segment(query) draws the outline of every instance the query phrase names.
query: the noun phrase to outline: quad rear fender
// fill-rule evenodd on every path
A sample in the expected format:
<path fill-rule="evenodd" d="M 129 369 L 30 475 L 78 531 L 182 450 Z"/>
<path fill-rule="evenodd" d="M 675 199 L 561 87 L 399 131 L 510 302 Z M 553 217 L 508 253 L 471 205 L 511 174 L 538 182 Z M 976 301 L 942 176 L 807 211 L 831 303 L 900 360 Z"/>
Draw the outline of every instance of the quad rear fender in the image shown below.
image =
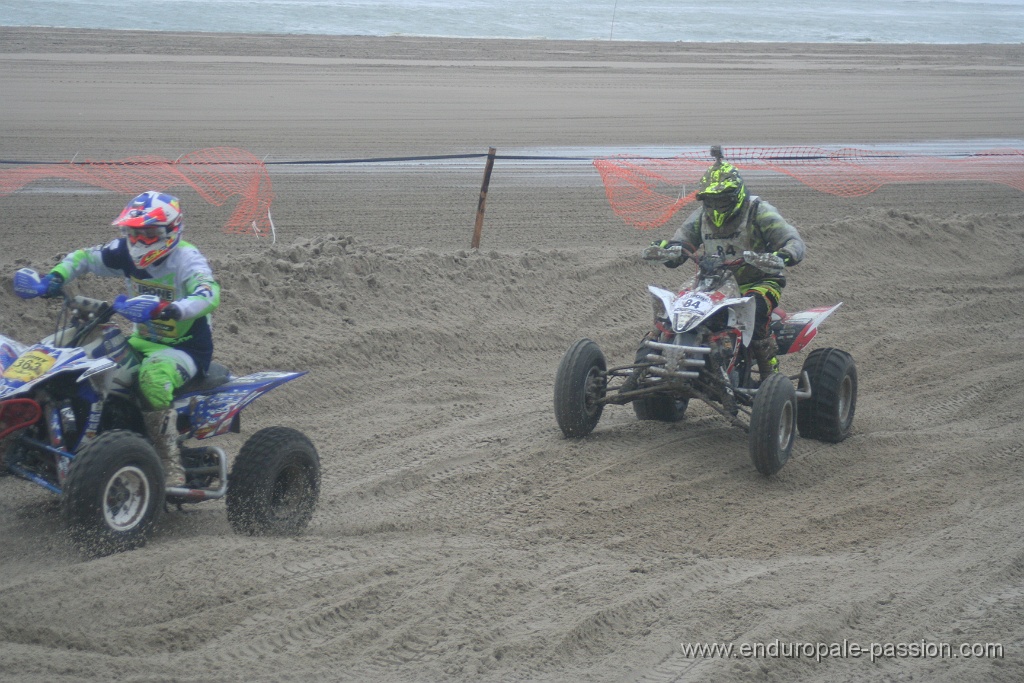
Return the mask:
<path fill-rule="evenodd" d="M 235 378 L 215 388 L 182 395 L 176 399 L 175 404 L 194 404 L 190 411 L 192 426 L 191 436 L 197 439 L 203 439 L 222 434 L 230 430 L 233 421 L 244 407 L 273 388 L 306 374 L 306 372 L 283 372 L 267 371 Z"/>
<path fill-rule="evenodd" d="M 795 353 L 805 348 L 816 335 L 818 326 L 842 305 L 841 302 L 833 306 L 811 308 L 789 316 L 781 320 L 775 330 L 780 355 Z"/>

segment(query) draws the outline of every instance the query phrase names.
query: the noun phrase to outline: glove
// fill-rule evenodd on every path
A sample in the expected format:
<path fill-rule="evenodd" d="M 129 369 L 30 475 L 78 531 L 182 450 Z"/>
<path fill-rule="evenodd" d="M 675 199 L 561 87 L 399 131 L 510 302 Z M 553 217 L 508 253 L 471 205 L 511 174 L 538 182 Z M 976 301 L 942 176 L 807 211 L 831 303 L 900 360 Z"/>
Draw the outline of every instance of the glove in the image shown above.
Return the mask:
<path fill-rule="evenodd" d="M 683 254 L 677 259 L 667 260 L 662 251 L 669 248 L 683 246 L 679 241 L 662 240 L 652 242 L 650 246 L 643 251 L 642 257 L 646 260 L 661 260 L 666 267 L 673 268 L 677 267 L 687 260 L 687 255 Z"/>
<path fill-rule="evenodd" d="M 180 320 L 182 316 L 182 311 L 176 304 L 172 303 L 162 302 L 151 314 L 151 318 L 155 320 Z"/>
<path fill-rule="evenodd" d="M 784 250 L 779 250 L 781 251 L 774 252 L 774 255 L 782 259 L 783 263 L 787 266 L 792 266 L 796 263 L 794 258 L 789 252 Z"/>
<path fill-rule="evenodd" d="M 661 256 L 661 250 L 667 246 L 667 241 L 655 241 L 642 251 L 641 256 L 644 260 L 650 260 L 659 259 Z"/>
<path fill-rule="evenodd" d="M 40 282 L 45 286 L 45 290 L 42 295 L 45 298 L 54 298 L 60 296 L 66 279 L 59 273 L 53 272 L 44 277 Z"/>

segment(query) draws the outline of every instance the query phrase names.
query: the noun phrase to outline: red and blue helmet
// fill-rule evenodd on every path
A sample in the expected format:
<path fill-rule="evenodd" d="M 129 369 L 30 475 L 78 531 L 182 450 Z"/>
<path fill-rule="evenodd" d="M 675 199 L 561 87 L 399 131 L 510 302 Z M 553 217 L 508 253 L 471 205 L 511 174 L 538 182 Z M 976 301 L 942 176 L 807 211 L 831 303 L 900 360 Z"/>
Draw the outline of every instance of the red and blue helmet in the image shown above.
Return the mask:
<path fill-rule="evenodd" d="M 153 191 L 147 191 L 137 196 L 129 202 L 112 224 L 121 228 L 122 235 L 127 239 L 129 251 L 136 266 L 141 270 L 166 257 L 180 243 L 183 224 L 183 216 L 178 198 L 170 195 Z"/>

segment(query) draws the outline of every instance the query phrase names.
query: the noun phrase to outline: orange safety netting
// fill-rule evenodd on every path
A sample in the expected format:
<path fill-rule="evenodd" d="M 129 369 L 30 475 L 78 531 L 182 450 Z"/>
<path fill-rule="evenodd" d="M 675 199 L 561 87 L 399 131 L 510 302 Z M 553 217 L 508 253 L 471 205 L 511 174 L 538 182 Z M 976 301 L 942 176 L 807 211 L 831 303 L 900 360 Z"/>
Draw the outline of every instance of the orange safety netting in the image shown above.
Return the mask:
<path fill-rule="evenodd" d="M 833 151 L 814 147 L 783 147 L 779 148 L 728 148 L 723 150 L 725 161 L 735 164 L 742 174 L 747 171 L 769 171 L 787 175 L 818 191 L 843 197 L 857 197 L 866 195 L 889 183 L 952 181 L 979 181 L 1000 183 L 1024 192 L 1024 149 L 992 149 L 954 158 L 906 153 L 847 148 Z M 624 156 L 596 159 L 594 165 L 602 177 L 607 197 L 614 212 L 628 224 L 642 230 L 662 226 L 680 209 L 694 200 L 700 178 L 714 160 L 708 152 L 692 152 L 665 159 Z"/>
<path fill-rule="evenodd" d="M 238 203 L 223 228 L 226 233 L 254 232 L 257 236 L 272 235 L 274 231 L 270 210 L 273 194 L 269 175 L 263 162 L 248 151 L 236 148 L 218 147 L 197 150 L 172 161 L 156 156 L 141 156 L 112 161 L 63 162 L 58 164 L 42 164 L 8 170 L 0 170 L 0 196 L 8 195 L 37 180 L 58 178 L 122 193 L 137 193 L 149 190 L 172 192 L 175 187 L 190 187 L 211 205 L 222 206 L 233 197 L 238 197 Z"/>

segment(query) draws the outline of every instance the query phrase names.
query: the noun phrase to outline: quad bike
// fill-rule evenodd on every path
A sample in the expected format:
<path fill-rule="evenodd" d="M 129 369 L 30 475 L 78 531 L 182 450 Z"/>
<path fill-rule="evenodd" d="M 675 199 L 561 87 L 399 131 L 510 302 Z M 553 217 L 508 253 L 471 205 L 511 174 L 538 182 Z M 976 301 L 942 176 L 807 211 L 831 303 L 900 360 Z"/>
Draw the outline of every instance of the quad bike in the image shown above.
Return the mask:
<path fill-rule="evenodd" d="M 631 403 L 639 420 L 681 421 L 691 398 L 704 401 L 731 423 L 749 432 L 749 453 L 757 470 L 766 476 L 776 473 L 789 459 L 797 429 L 802 437 L 839 443 L 850 434 L 856 403 L 858 374 L 851 354 L 835 348 L 817 349 L 808 354 L 799 373 L 790 377 L 777 371 L 761 377 L 751 348 L 756 306 L 751 296 L 741 296 L 733 270 L 747 263 L 768 274 L 781 274 L 784 264 L 777 255 L 744 252 L 741 259 L 728 260 L 718 255 L 696 256 L 677 245 L 665 248 L 653 246 L 644 251 L 645 261 L 679 261 L 689 257 L 698 264 L 693 280 L 677 294 L 652 285 L 648 287 L 654 308 L 654 330 L 642 340 L 632 365 L 608 368 L 604 355 L 596 343 L 585 337 L 569 347 L 556 372 L 554 405 L 557 422 L 566 437 L 583 437 L 595 428 L 606 405 Z M 839 305 L 815 308 L 790 315 L 777 308 L 770 326 L 781 356 L 801 351 L 816 335 L 820 325 Z"/>
<path fill-rule="evenodd" d="M 119 315 L 134 323 L 146 324 L 160 301 L 156 296 L 118 297 L 112 302 L 65 294 L 55 333 L 29 347 L 0 334 L 0 468 L 60 495 L 61 520 L 74 543 L 95 556 L 143 546 L 167 504 L 181 505 L 225 497 L 228 519 L 235 532 L 252 535 L 300 533 L 307 525 L 317 503 L 320 480 L 320 458 L 312 442 L 298 430 L 270 426 L 255 433 L 243 444 L 228 473 L 228 456 L 219 446 L 181 448 L 186 480 L 184 487 L 165 487 L 163 468 L 152 443 L 147 439 L 136 379 L 140 361 L 113 317 Z M 207 373 L 177 390 L 174 400 L 179 443 L 189 438 L 200 440 L 240 430 L 240 410 L 269 390 L 305 374 L 301 372 L 260 372 L 235 378 L 225 366 L 213 362 Z M 36 272 L 24 267 L 14 275 L 15 294 L 29 300 L 47 291 Z"/>

